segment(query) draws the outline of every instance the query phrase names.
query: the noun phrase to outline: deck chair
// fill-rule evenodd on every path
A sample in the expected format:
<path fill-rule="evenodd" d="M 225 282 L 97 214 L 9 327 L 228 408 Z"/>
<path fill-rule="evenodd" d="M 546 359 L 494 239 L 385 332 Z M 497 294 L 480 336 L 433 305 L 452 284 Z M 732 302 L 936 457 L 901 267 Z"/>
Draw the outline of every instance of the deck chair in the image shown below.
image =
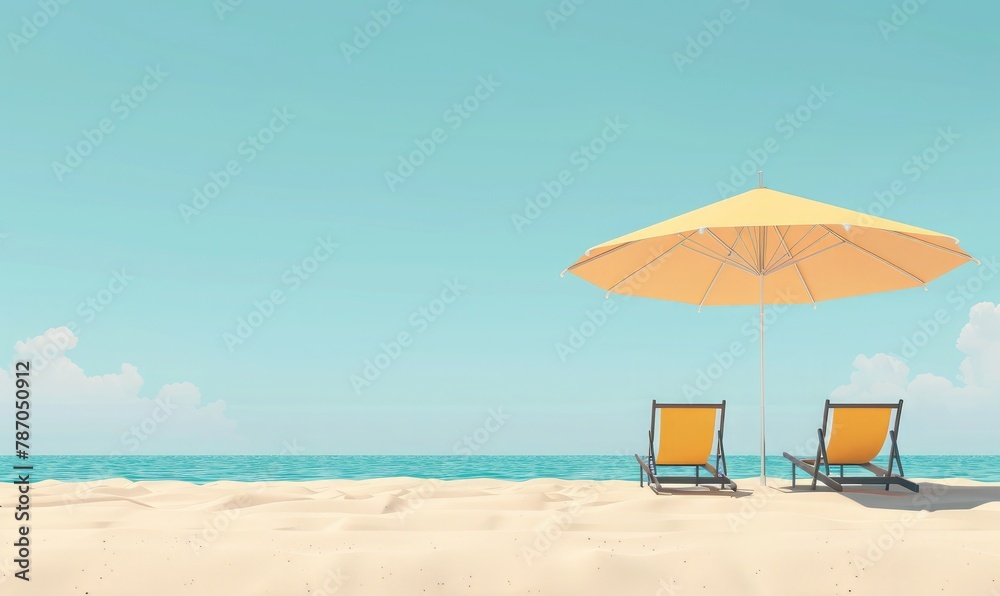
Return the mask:
<path fill-rule="evenodd" d="M 812 477 L 812 489 L 820 481 L 837 491 L 843 491 L 843 484 L 874 485 L 885 485 L 885 490 L 889 490 L 889 485 L 898 485 L 918 493 L 920 486 L 904 477 L 897 442 L 900 417 L 903 401 L 887 404 L 862 404 L 832 403 L 826 399 L 822 427 L 818 430 L 819 442 L 815 459 L 806 459 L 785 453 L 784 457 L 792 462 L 792 486 L 795 486 L 796 468 L 800 468 Z M 888 469 L 884 469 L 873 464 L 872 460 L 878 455 L 885 443 L 887 434 L 890 442 Z M 872 472 L 874 476 L 844 476 L 844 466 L 857 466 Z M 840 476 L 830 476 L 830 465 L 839 467 Z M 832 428 L 828 431 L 828 423 L 832 411 Z M 894 463 L 898 469 L 898 474 L 893 473 Z"/>
<path fill-rule="evenodd" d="M 659 495 L 663 491 L 662 484 L 700 484 L 727 486 L 736 492 L 738 486 L 727 477 L 727 468 L 723 444 L 723 435 L 725 415 L 725 400 L 720 404 L 659 404 L 653 399 L 648 454 L 645 459 L 635 455 L 640 467 L 640 486 L 643 486 L 643 474 L 647 477 L 650 488 Z M 693 467 L 695 476 L 660 476 L 660 467 Z M 659 422 L 659 446 L 654 450 L 654 443 L 658 418 Z M 709 463 L 713 444 L 717 443 L 714 466 Z M 701 476 L 700 469 L 705 469 L 709 475 Z M 717 413 L 719 422 L 716 430 Z M 722 467 L 719 473 L 720 461 Z"/>

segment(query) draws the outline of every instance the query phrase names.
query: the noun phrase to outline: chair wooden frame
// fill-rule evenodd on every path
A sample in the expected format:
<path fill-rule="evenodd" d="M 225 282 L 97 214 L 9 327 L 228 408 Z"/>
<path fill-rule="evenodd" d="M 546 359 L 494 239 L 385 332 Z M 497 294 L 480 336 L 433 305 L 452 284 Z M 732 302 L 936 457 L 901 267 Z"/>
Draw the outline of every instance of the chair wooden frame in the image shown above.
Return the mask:
<path fill-rule="evenodd" d="M 812 477 L 811 488 L 815 491 L 818 480 L 840 493 L 844 490 L 843 485 L 884 485 L 887 492 L 891 485 L 898 485 L 914 492 L 919 492 L 919 485 L 903 477 L 903 470 L 897 442 L 903 399 L 897 403 L 881 404 L 867 404 L 833 403 L 828 399 L 825 403 L 822 426 L 818 431 L 819 442 L 816 455 L 813 459 L 793 456 L 786 452 L 782 455 L 792 463 L 792 487 L 796 484 L 796 467 L 801 469 Z M 830 472 L 831 465 L 827 456 L 826 440 L 830 410 L 839 408 L 889 408 L 895 410 L 895 419 L 888 433 L 890 442 L 889 463 L 885 469 L 868 462 L 855 464 L 832 464 L 840 467 L 840 476 L 832 476 Z M 863 468 L 874 474 L 873 476 L 844 476 L 844 465 L 852 465 Z M 899 470 L 898 474 L 893 473 L 894 463 Z"/>
<path fill-rule="evenodd" d="M 643 475 L 647 476 L 649 488 L 658 494 L 665 492 L 662 485 L 669 484 L 720 485 L 720 488 L 726 486 L 735 492 L 737 488 L 737 484 L 727 477 L 728 473 L 723 443 L 725 412 L 725 399 L 719 404 L 680 404 L 658 403 L 653 399 L 652 404 L 651 424 L 649 432 L 649 450 L 645 461 L 638 454 L 634 455 L 640 466 L 640 487 L 643 487 Z M 702 464 L 656 464 L 654 445 L 654 439 L 658 410 L 671 408 L 715 408 L 720 410 L 719 427 L 717 431 L 717 446 L 714 466 L 706 462 Z M 658 473 L 657 466 L 662 467 L 694 467 L 695 476 L 665 476 Z M 702 468 L 708 472 L 708 476 L 702 476 L 700 472 Z M 722 473 L 719 472 L 720 462 Z"/>

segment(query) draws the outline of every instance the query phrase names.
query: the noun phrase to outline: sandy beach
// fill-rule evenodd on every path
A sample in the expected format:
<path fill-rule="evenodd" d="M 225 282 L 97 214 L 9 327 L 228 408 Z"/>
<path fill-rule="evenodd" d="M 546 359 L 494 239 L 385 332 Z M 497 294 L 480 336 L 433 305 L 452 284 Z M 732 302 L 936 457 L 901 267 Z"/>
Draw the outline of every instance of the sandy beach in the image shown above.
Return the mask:
<path fill-rule="evenodd" d="M 0 582 L 4 594 L 277 594 L 623 594 L 658 595 L 727 594 L 1000 594 L 1000 485 L 963 481 L 923 481 L 920 495 L 900 491 L 791 491 L 786 480 L 774 480 L 766 489 L 743 479 L 740 491 L 659 496 L 633 482 L 463 480 L 447 482 L 406 478 L 373 480 L 253 483 L 132 482 L 120 479 L 89 483 L 41 482 L 31 487 L 30 583 L 15 578 L 14 484 L 0 484 Z"/>

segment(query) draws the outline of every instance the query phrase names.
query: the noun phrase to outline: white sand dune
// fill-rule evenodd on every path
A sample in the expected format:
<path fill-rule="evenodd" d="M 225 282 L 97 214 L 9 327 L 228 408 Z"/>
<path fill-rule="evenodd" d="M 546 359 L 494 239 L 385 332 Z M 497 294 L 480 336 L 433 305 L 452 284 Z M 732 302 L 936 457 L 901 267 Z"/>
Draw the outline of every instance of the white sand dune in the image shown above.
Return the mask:
<path fill-rule="evenodd" d="M 593 482 L 544 479 L 521 482 L 490 480 L 440 481 L 389 477 L 377 480 L 254 483 L 218 482 L 199 486 L 176 481 L 132 483 L 121 478 L 93 483 L 41 482 L 32 486 L 30 583 L 14 578 L 15 486 L 0 484 L 0 590 L 4 594 L 76 595 L 295 594 L 594 594 L 598 595 L 791 594 L 975 594 L 1000 596 L 1000 485 L 961 481 L 923 481 L 921 494 L 863 489 L 846 492 L 791 490 L 783 480 L 761 489 L 754 480 L 742 481 L 739 493 L 711 491 L 658 496 L 634 482 Z"/>

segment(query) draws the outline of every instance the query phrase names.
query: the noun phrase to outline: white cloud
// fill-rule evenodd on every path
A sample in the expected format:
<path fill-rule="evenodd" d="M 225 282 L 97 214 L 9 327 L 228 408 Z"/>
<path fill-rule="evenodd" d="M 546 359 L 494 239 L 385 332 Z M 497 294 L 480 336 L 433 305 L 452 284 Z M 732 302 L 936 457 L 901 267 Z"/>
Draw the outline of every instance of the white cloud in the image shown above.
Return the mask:
<path fill-rule="evenodd" d="M 957 348 L 967 356 L 960 366 L 961 376 L 969 392 L 1000 398 L 1000 335 L 1000 304 L 984 303 L 976 304 L 970 311 L 970 321 L 963 329 L 957 341 Z"/>
<path fill-rule="evenodd" d="M 832 392 L 831 399 L 835 401 L 894 401 L 905 397 L 909 373 L 909 369 L 904 363 L 892 356 L 879 353 L 870 358 L 862 354 L 857 356 L 853 363 L 855 370 L 851 375 L 851 384 L 840 387 Z"/>
<path fill-rule="evenodd" d="M 16 342 L 14 361 L 32 359 L 32 369 L 30 375 L 31 403 L 32 451 L 36 453 L 71 454 L 229 453 L 238 452 L 242 442 L 235 422 L 226 416 L 226 403 L 221 400 L 203 404 L 201 391 L 191 382 L 170 383 L 159 388 L 151 398 L 142 396 L 143 380 L 136 367 L 124 362 L 117 372 L 90 376 L 66 354 L 77 346 L 79 338 L 66 327 L 50 329 L 40 336 Z M 11 388 L 12 372 L 0 371 L 0 384 Z M 5 400 L 9 412 L 3 419 L 13 416 L 13 400 Z"/>
<path fill-rule="evenodd" d="M 157 398 L 170 401 L 176 404 L 187 405 L 197 405 L 201 399 L 201 392 L 195 385 L 189 382 L 183 382 L 164 385 L 157 394 Z"/>
<path fill-rule="evenodd" d="M 834 390 L 830 397 L 834 401 L 893 402 L 904 398 L 903 426 L 900 433 L 901 442 L 911 447 L 903 453 L 1000 453 L 996 431 L 1000 416 L 1000 305 L 984 302 L 971 307 L 968 322 L 963 328 L 956 342 L 956 348 L 965 355 L 956 376 L 958 383 L 937 375 L 927 373 L 917 374 L 911 379 L 911 370 L 905 363 L 888 354 L 877 354 L 871 357 L 860 355 L 855 358 L 851 382 Z"/>

